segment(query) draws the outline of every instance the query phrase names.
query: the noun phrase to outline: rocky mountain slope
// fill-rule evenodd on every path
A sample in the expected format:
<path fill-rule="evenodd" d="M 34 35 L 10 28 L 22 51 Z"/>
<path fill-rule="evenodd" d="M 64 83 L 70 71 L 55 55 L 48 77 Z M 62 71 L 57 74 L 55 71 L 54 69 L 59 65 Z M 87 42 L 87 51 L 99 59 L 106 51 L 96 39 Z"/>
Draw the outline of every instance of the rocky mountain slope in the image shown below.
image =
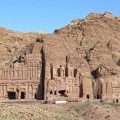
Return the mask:
<path fill-rule="evenodd" d="M 44 33 L 26 33 L 18 32 L 14 32 L 11 30 L 5 29 L 7 28 L 0 27 L 0 62 L 1 60 L 0 64 L 3 68 L 5 64 L 6 66 L 6 63 L 10 61 L 10 59 L 16 55 L 18 53 L 24 48 L 27 46 L 28 46 L 34 41 L 39 37 L 37 36 L 41 37 Z"/>
<path fill-rule="evenodd" d="M 91 78 L 97 79 L 101 76 L 105 77 L 106 76 L 115 76 L 115 75 L 119 76 L 120 66 L 120 19 L 119 17 L 115 17 L 110 13 L 107 12 L 103 14 L 92 13 L 88 15 L 85 19 L 78 19 L 71 22 L 71 23 L 64 27 L 60 29 L 55 30 L 53 34 L 28 33 L 13 32 L 13 31 L 5 29 L 6 28 L 0 28 L 0 65 L 3 67 L 7 65 L 7 63 L 10 63 L 10 60 L 18 54 L 22 50 L 26 48 L 39 37 L 42 39 L 45 53 L 45 58 L 47 62 L 46 65 L 51 63 L 52 62 L 55 66 L 59 65 L 63 65 L 67 62 L 72 66 L 79 68 L 83 76 L 87 76 Z"/>

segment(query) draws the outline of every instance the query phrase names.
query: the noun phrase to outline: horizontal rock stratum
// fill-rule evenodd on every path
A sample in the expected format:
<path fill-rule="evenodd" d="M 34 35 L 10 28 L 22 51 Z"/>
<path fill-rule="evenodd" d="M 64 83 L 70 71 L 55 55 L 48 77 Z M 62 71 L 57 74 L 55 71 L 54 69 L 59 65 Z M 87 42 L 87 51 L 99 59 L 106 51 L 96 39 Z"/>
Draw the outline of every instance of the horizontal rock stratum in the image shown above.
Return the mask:
<path fill-rule="evenodd" d="M 1 67 L 0 70 L 0 100 L 13 99 L 43 99 L 47 100 L 60 99 L 77 99 L 81 98 L 92 99 L 110 99 L 114 101 L 119 102 L 120 96 L 120 47 L 120 18 L 113 16 L 111 13 L 107 12 L 103 14 L 93 13 L 89 14 L 85 19 L 78 19 L 73 21 L 66 26 L 60 29 L 56 29 L 52 34 L 38 33 L 30 33 L 14 32 L 10 30 L 0 27 L 0 63 Z"/>

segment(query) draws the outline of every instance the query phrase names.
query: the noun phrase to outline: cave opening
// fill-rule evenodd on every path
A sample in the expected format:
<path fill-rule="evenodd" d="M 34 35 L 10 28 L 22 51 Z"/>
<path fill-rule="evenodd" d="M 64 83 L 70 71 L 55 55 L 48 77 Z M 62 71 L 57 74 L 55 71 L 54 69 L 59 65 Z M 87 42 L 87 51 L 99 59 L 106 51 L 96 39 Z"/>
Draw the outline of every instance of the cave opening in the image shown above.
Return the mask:
<path fill-rule="evenodd" d="M 97 73 L 96 70 L 92 70 L 94 71 L 91 71 L 91 75 L 92 75 L 94 79 L 95 79 L 99 78 L 97 77 Z"/>
<path fill-rule="evenodd" d="M 97 99 L 102 99 L 102 95 L 98 95 L 97 93 Z"/>
<path fill-rule="evenodd" d="M 120 102 L 118 101 L 120 100 L 116 99 L 116 103 Z"/>
<path fill-rule="evenodd" d="M 21 96 L 20 97 L 21 99 L 25 99 L 26 92 L 25 94 L 25 92 L 21 92 Z"/>
<path fill-rule="evenodd" d="M 87 97 L 85 98 L 90 99 L 90 96 L 88 95 L 85 96 Z"/>
<path fill-rule="evenodd" d="M 57 92 L 61 95 L 59 96 L 68 97 L 66 94 L 66 90 L 61 90 Z"/>
<path fill-rule="evenodd" d="M 8 99 L 11 100 L 16 99 L 16 92 L 9 91 L 7 92 L 8 94 Z"/>

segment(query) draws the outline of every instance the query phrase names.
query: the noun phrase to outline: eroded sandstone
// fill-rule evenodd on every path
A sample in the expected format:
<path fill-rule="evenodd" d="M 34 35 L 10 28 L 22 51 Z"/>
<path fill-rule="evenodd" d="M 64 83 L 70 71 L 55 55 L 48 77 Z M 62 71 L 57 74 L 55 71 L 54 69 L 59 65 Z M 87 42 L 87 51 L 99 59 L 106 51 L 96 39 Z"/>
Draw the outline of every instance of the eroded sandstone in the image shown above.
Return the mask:
<path fill-rule="evenodd" d="M 120 69 L 120 41 L 120 22 L 118 18 L 119 17 L 115 17 L 110 13 L 107 12 L 103 14 L 93 13 L 87 16 L 86 19 L 78 19 L 73 21 L 66 26 L 60 29 L 55 30 L 53 34 L 26 33 L 13 32 L 13 31 L 2 28 L 0 30 L 0 58 L 1 62 L 0 77 L 0 99 L 31 99 L 29 100 L 38 99 L 43 99 L 47 100 L 58 99 L 74 98 L 97 99 L 110 99 L 114 101 L 118 102 L 120 98 L 120 88 L 119 84 L 120 78 L 119 79 Z"/>

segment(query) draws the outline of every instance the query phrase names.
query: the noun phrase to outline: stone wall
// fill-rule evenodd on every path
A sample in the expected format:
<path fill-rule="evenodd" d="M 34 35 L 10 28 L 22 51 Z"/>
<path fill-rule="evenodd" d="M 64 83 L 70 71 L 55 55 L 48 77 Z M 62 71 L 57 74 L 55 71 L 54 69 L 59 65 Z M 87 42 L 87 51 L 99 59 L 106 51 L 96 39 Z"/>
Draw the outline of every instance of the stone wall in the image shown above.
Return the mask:
<path fill-rule="evenodd" d="M 114 100 L 112 101 L 114 102 L 120 102 L 120 91 L 119 93 L 120 87 L 120 80 L 118 76 L 113 76 L 115 77 L 111 76 L 109 76 L 105 78 L 100 78 L 95 81 L 94 84 L 94 98 L 97 99 L 105 99 L 103 100 L 108 99 Z"/>
<path fill-rule="evenodd" d="M 89 93 L 88 90 L 90 88 L 85 88 L 88 86 L 84 85 L 87 83 L 85 83 L 85 79 L 83 79 L 81 74 L 79 70 L 79 69 L 72 67 L 68 66 L 70 65 L 63 66 L 61 65 L 57 68 L 56 68 L 52 65 L 50 65 L 51 67 L 50 71 L 51 75 L 51 79 L 49 79 L 47 84 L 46 99 L 55 99 L 72 98 L 84 98 L 89 99 L 93 97 L 93 95 L 92 91 L 89 90 Z M 92 85 L 91 88 L 92 90 Z"/>
<path fill-rule="evenodd" d="M 41 86 L 40 87 L 42 76 L 42 52 L 41 54 L 42 47 L 41 43 L 37 42 L 33 44 L 35 45 L 34 46 L 32 52 L 22 57 L 23 60 L 24 58 L 24 61 L 18 61 L 16 60 L 12 65 L 8 66 L 5 68 L 1 68 L 0 71 L 0 99 L 4 100 L 5 99 L 39 99 L 43 98 L 43 95 L 41 94 L 43 89 L 43 85 Z"/>

